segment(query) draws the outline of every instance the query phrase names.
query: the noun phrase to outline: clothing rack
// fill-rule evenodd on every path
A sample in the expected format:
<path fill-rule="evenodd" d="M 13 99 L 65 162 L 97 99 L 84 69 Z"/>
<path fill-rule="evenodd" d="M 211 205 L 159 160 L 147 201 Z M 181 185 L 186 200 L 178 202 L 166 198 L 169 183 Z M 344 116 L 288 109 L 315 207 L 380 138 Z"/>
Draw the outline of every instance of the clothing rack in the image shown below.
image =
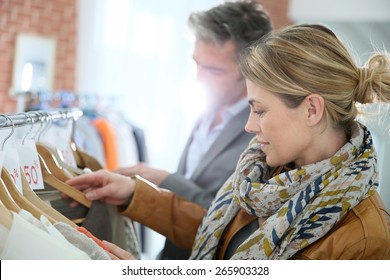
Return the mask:
<path fill-rule="evenodd" d="M 63 119 L 68 120 L 70 119 L 75 120 L 83 115 L 83 111 L 77 108 L 68 108 L 66 109 L 53 110 L 47 111 L 45 110 L 31 111 L 23 113 L 19 113 L 12 115 L 8 115 L 0 114 L 0 129 L 4 128 L 13 127 L 23 126 L 28 124 L 35 123 L 41 121 L 54 121 Z"/>

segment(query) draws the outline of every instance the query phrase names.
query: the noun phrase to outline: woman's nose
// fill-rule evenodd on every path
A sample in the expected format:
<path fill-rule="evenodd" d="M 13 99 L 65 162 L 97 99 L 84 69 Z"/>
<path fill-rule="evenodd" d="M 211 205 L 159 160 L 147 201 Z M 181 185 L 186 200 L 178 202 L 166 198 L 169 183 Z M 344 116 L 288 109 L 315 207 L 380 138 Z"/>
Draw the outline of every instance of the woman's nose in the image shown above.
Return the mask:
<path fill-rule="evenodd" d="M 245 126 L 245 128 L 246 132 L 251 133 L 256 133 L 256 125 L 255 127 L 252 120 L 251 119 L 251 115 L 253 114 L 250 114 L 250 115 Z"/>

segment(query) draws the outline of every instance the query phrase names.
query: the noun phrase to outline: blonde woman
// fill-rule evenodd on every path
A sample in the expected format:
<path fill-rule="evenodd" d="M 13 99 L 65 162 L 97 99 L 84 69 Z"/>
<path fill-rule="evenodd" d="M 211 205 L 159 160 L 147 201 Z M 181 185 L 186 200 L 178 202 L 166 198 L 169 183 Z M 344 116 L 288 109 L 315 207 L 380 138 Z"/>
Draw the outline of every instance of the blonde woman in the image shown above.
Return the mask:
<path fill-rule="evenodd" d="M 251 110 L 246 129 L 256 135 L 240 158 L 235 172 L 221 188 L 208 210 L 179 197 L 175 194 L 156 187 L 139 177 L 129 178 L 103 171 L 81 176 L 72 180 L 68 183 L 86 192 L 89 199 L 102 199 L 106 202 L 122 206 L 124 214 L 162 233 L 178 245 L 192 249 L 191 259 L 390 259 L 390 216 L 383 205 L 376 190 L 378 186 L 377 157 L 370 132 L 366 127 L 355 120 L 357 115 L 356 103 L 390 102 L 390 60 L 386 54 L 375 54 L 363 68 L 358 67 L 342 43 L 330 29 L 320 25 L 295 25 L 276 31 L 254 43 L 240 56 L 240 65 L 247 82 L 248 100 Z"/>

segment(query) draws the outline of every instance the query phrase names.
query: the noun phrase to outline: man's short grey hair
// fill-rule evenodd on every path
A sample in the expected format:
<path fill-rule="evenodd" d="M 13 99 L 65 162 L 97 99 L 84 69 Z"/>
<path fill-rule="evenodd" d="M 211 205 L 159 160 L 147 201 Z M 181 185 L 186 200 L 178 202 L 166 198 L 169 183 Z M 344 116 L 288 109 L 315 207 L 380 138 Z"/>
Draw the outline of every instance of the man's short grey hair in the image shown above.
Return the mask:
<path fill-rule="evenodd" d="M 210 9 L 205 11 L 198 11 L 194 12 L 189 16 L 188 23 L 197 40 L 211 42 L 218 46 L 222 46 L 229 41 L 233 41 L 236 46 L 236 52 L 238 53 L 250 44 L 271 31 L 271 23 L 268 14 L 263 8 L 261 4 L 255 1 L 241 1 L 237 2 L 226 2 Z"/>

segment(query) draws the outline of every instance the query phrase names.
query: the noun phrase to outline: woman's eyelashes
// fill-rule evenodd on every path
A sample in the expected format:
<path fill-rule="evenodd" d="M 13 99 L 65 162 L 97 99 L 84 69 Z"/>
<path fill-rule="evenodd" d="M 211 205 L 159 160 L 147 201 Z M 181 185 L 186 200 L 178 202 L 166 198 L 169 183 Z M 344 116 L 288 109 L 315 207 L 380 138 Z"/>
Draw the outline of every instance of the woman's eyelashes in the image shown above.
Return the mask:
<path fill-rule="evenodd" d="M 257 116 L 262 117 L 265 112 L 266 111 L 260 110 L 254 110 L 254 112 L 253 110 L 254 114 L 259 115 Z"/>

